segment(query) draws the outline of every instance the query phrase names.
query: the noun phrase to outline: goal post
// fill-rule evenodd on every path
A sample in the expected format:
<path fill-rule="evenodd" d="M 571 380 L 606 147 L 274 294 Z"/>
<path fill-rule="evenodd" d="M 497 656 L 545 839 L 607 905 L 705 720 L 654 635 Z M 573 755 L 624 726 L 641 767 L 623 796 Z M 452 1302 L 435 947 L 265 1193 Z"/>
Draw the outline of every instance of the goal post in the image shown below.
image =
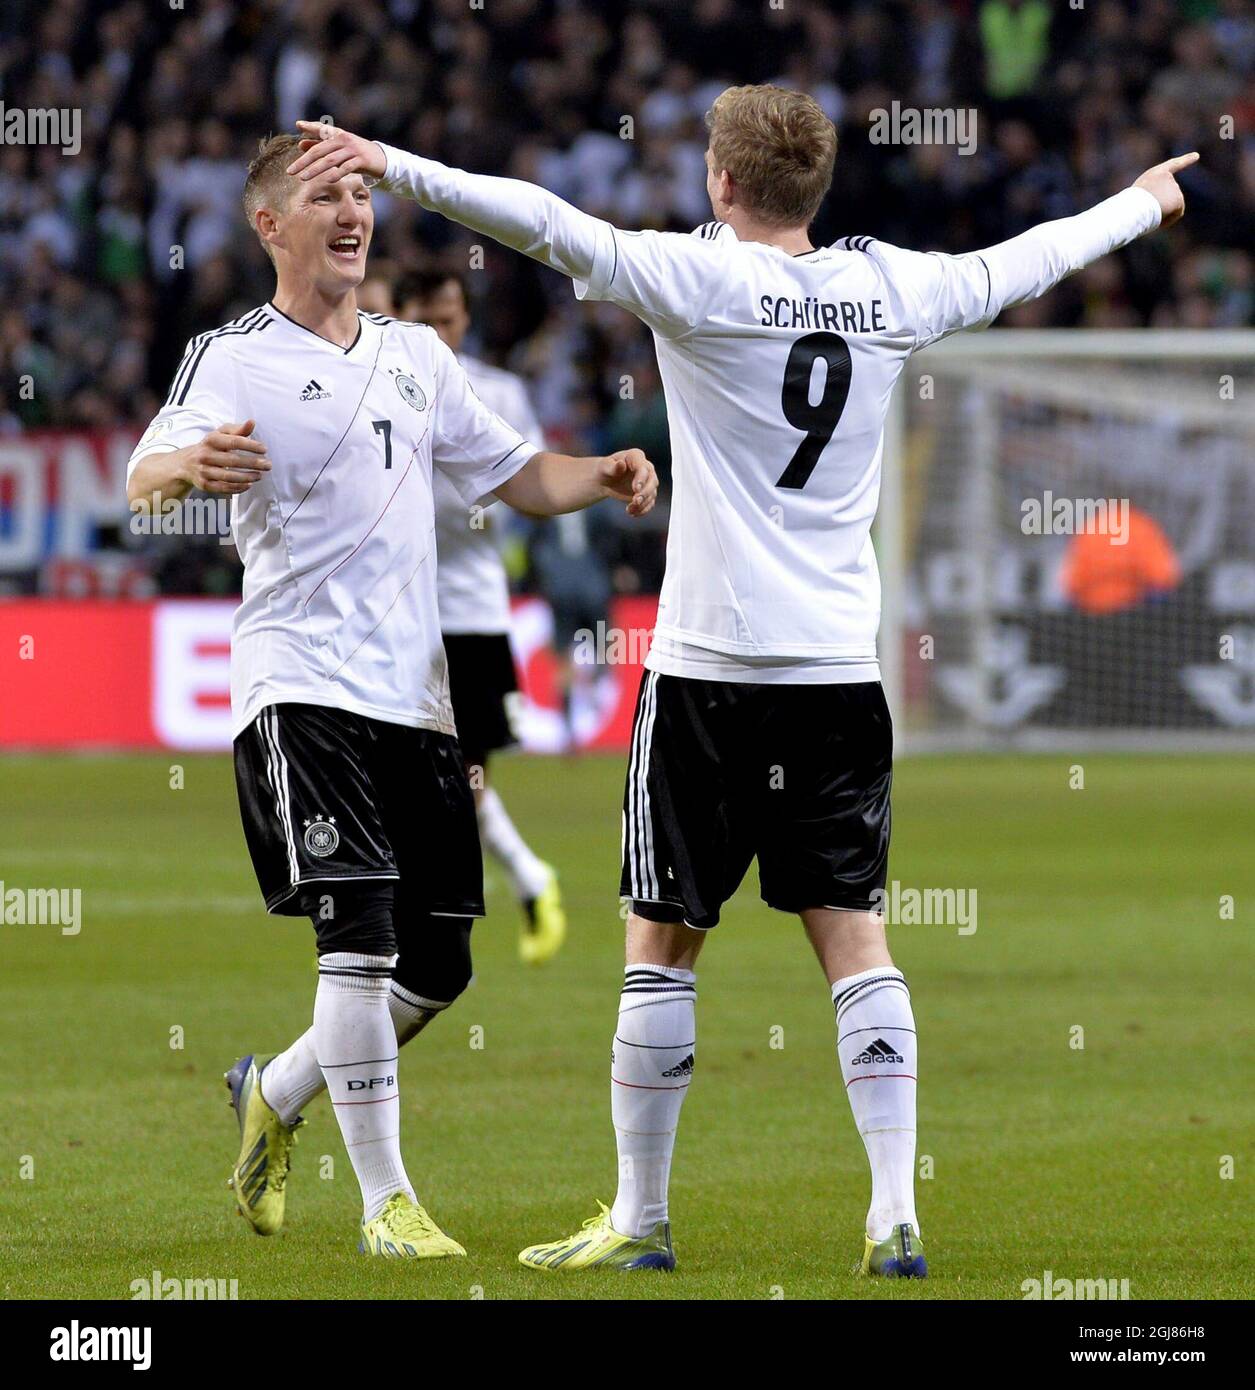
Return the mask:
<path fill-rule="evenodd" d="M 1255 331 L 996 330 L 952 338 L 910 359 L 896 388 L 886 435 L 880 511 L 874 537 L 882 576 L 881 665 L 901 752 L 959 749 L 1255 747 Z"/>

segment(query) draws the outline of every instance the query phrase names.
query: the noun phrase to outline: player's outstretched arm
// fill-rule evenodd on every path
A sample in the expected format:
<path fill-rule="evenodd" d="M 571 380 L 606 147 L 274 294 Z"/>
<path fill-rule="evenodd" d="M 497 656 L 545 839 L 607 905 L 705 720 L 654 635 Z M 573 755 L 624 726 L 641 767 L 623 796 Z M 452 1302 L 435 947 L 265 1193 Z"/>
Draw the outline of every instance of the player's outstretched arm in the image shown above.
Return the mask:
<path fill-rule="evenodd" d="M 961 256 L 910 256 L 900 266 L 917 295 L 921 311 L 917 345 L 922 347 L 960 329 L 988 325 L 1006 308 L 1040 297 L 1070 275 L 1157 228 L 1174 224 L 1184 213 L 1184 198 L 1174 176 L 1199 158 L 1194 152 L 1168 160 L 1146 171 L 1132 186 L 1075 216 L 1039 224 L 1020 235 L 987 249 Z"/>
<path fill-rule="evenodd" d="M 205 434 L 199 442 L 176 450 L 159 450 L 143 455 L 136 463 L 127 484 L 127 498 L 132 510 L 152 513 L 171 501 L 181 501 L 195 487 L 212 494 L 227 495 L 242 493 L 262 478 L 271 467 L 264 443 L 251 437 L 255 424 L 250 420 L 242 423 L 227 423 Z"/>
<path fill-rule="evenodd" d="M 633 517 L 643 517 L 653 508 L 658 490 L 658 479 L 653 466 L 641 450 L 632 448 L 604 457 L 572 457 L 545 451 L 538 452 L 510 479 L 495 490 L 495 495 L 512 508 L 531 516 L 553 516 L 580 510 L 606 498 L 616 498 L 627 502 L 626 512 Z"/>
<path fill-rule="evenodd" d="M 333 180 L 355 172 L 380 180 L 385 189 L 414 198 L 421 205 L 580 281 L 590 278 L 599 247 L 613 242 L 610 224 L 582 212 L 546 190 L 525 181 L 468 173 L 323 123 L 297 121 L 303 136 L 302 152 L 286 171 L 305 180 L 324 174 Z"/>
<path fill-rule="evenodd" d="M 1184 210 L 1184 199 L 1174 175 L 1198 160 L 1196 151 L 1165 162 L 1147 171 L 1128 189 L 1078 215 L 1040 225 L 1015 238 L 981 253 L 989 267 L 1000 309 L 1040 297 L 1066 277 L 1149 232 L 1179 220 Z"/>

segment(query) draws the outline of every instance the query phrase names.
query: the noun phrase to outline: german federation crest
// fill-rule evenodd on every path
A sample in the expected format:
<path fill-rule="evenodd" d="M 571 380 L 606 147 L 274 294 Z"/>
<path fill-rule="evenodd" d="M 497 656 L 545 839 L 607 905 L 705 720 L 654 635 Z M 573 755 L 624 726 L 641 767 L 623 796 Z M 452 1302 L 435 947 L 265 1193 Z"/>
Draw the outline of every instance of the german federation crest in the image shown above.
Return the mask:
<path fill-rule="evenodd" d="M 418 383 L 409 376 L 404 374 L 398 374 L 395 379 L 398 390 L 403 398 L 411 407 L 420 412 L 426 409 L 427 401 L 424 393 Z"/>
<path fill-rule="evenodd" d="M 335 824 L 335 817 L 325 818 L 320 815 L 314 819 L 305 821 L 304 843 L 308 852 L 315 857 L 327 857 L 334 853 L 340 843 L 340 836 Z"/>

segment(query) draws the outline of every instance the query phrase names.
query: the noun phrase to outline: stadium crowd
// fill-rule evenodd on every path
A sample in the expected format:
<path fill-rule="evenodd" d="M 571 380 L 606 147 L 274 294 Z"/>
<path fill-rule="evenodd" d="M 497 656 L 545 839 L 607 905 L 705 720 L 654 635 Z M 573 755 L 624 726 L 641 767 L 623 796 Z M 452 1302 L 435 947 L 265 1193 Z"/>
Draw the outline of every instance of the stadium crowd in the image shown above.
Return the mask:
<path fill-rule="evenodd" d="M 813 92 L 841 133 L 835 187 L 815 231 L 818 241 L 864 232 L 919 249 L 969 250 L 1095 202 L 1165 155 L 1198 147 L 1204 159 L 1184 177 L 1191 215 L 1178 230 L 1108 259 L 1005 322 L 1052 325 L 1225 327 L 1251 323 L 1255 202 L 1255 0 L 1110 0 L 1078 8 L 1036 0 L 468 0 L 182 0 L 153 7 L 138 0 L 7 0 L 0 14 L 0 92 L 5 108 L 79 108 L 82 150 L 0 145 L 0 369 L 5 385 L 0 431 L 42 426 L 104 426 L 145 422 L 160 403 L 187 337 L 228 320 L 269 296 L 269 269 L 239 211 L 245 166 L 260 137 L 312 114 L 473 169 L 527 177 L 624 226 L 688 230 L 710 217 L 704 190 L 704 112 L 726 84 L 767 79 Z M 641 443 L 666 470 L 666 420 L 648 333 L 625 313 L 576 301 L 561 279 L 491 245 L 469 278 L 476 322 L 470 350 L 525 374 L 553 444 L 577 453 Z M 471 237 L 410 204 L 378 195 L 374 257 L 397 272 L 438 265 L 467 269 Z M 872 115 L 898 101 L 903 107 L 977 110 L 976 146 L 872 143 Z"/>

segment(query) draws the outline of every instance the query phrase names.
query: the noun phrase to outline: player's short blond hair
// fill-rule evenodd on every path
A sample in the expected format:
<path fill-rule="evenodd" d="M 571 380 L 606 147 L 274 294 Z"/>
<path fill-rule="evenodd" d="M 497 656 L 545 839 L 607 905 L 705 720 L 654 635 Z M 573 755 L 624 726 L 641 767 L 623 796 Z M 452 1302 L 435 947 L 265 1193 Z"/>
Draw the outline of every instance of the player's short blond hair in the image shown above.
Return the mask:
<path fill-rule="evenodd" d="M 810 225 L 831 185 L 838 141 L 836 129 L 815 100 L 805 94 L 766 84 L 725 88 L 706 115 L 710 148 L 716 171 L 727 170 L 756 217 L 769 224 L 779 226 Z"/>
<path fill-rule="evenodd" d="M 249 164 L 243 195 L 243 207 L 250 226 L 256 231 L 256 212 L 262 208 L 285 210 L 299 181 L 284 171 L 299 154 L 300 137 L 290 134 L 281 134 L 262 139 L 256 154 Z M 273 259 L 270 247 L 262 240 L 263 247 Z"/>

